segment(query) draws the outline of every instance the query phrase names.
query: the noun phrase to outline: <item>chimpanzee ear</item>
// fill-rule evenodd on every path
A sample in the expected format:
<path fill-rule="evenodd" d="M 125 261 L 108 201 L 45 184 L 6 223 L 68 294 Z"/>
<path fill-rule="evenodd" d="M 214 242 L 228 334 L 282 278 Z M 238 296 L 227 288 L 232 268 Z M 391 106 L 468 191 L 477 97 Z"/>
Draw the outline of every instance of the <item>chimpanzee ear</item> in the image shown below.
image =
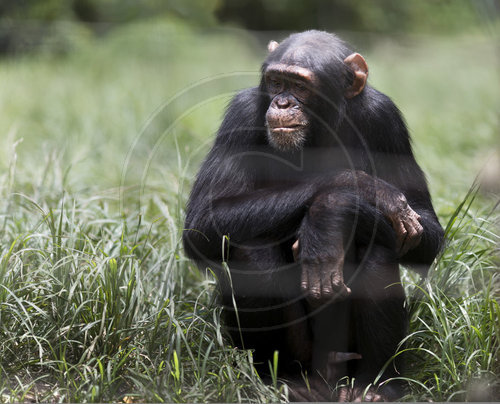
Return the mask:
<path fill-rule="evenodd" d="M 354 78 L 353 82 L 350 87 L 347 88 L 345 92 L 345 98 L 353 98 L 361 92 L 365 86 L 367 80 L 368 74 L 368 67 L 366 62 L 364 58 L 358 53 L 353 53 L 344 59 L 344 63 L 346 63 L 354 73 Z"/>
<path fill-rule="evenodd" d="M 279 45 L 279 43 L 277 41 L 271 40 L 268 44 L 267 48 L 269 52 L 273 52 Z"/>

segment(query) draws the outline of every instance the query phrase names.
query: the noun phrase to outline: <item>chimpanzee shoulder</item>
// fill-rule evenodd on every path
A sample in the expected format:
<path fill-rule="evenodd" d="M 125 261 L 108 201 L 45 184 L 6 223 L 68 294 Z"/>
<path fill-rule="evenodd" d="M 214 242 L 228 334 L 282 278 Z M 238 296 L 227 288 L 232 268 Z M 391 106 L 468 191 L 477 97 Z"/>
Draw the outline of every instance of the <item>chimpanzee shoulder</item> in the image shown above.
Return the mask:
<path fill-rule="evenodd" d="M 361 96 L 351 100 L 351 104 L 348 108 L 348 114 L 351 121 L 355 123 L 363 134 L 370 150 L 383 152 L 396 153 L 411 153 L 411 140 L 406 123 L 399 109 L 389 96 L 377 90 L 370 86 L 366 86 Z"/>
<path fill-rule="evenodd" d="M 263 103 L 261 101 L 262 95 L 257 86 L 239 91 L 228 104 L 226 111 L 215 142 L 215 146 L 222 145 L 226 147 L 233 145 L 239 145 L 241 146 L 254 144 L 263 134 L 259 132 L 258 128 L 264 128 L 264 118 L 265 112 L 261 111 Z"/>

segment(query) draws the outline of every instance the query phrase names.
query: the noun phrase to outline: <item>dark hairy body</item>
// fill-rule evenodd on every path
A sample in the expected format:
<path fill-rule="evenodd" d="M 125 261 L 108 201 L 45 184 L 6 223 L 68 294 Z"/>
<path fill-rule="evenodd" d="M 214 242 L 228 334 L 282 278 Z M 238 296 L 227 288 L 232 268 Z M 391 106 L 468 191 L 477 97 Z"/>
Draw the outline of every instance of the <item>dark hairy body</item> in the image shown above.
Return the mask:
<path fill-rule="evenodd" d="M 199 172 L 189 199 L 183 240 L 186 253 L 203 269 L 209 267 L 217 273 L 227 328 L 236 346 L 255 349 L 255 359 L 265 370 L 274 350 L 279 351 L 280 374 L 290 382 L 292 400 L 361 400 L 365 387 L 374 380 L 406 334 L 407 316 L 399 273 L 400 262 L 425 275 L 440 248 L 444 234 L 434 211 L 424 175 L 414 158 L 408 131 L 399 111 L 389 98 L 366 84 L 368 70 L 365 60 L 334 35 L 314 30 L 290 36 L 280 44 L 271 41 L 268 56 L 262 67 L 262 79 L 259 86 L 239 92 L 229 105 L 213 146 Z M 404 393 L 399 382 L 391 382 L 369 388 L 363 399 L 377 401 L 397 399 Z M 386 367 L 379 383 L 399 374 L 402 365 L 399 361 Z M 354 387 L 335 389 L 337 383 L 344 375 L 355 379 Z M 230 277 L 222 269 L 222 260 L 228 263 Z M 305 372 L 310 380 L 308 388 L 302 381 Z"/>

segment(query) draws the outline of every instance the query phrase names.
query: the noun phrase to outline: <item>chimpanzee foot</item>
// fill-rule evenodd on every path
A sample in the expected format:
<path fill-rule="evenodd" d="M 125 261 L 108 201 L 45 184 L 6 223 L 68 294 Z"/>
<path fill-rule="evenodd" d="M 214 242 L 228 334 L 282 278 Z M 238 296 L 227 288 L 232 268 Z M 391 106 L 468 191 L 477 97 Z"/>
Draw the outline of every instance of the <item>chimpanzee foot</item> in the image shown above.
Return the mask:
<path fill-rule="evenodd" d="M 350 402 L 382 402 L 393 401 L 402 395 L 391 395 L 390 392 L 385 390 L 385 386 L 378 388 L 372 387 L 366 388 L 367 387 L 337 386 L 337 384 L 346 374 L 348 361 L 362 359 L 361 354 L 350 352 L 342 352 L 332 351 L 328 353 L 328 358 L 326 366 L 326 378 L 319 373 L 314 373 L 308 378 L 307 382 L 302 378 L 291 380 L 287 382 L 289 389 L 289 397 L 290 401 L 301 402 L 308 402 L 312 401 L 317 402 L 329 401 Z"/>
<path fill-rule="evenodd" d="M 307 402 L 312 401 L 316 402 L 329 401 L 346 401 L 346 397 L 350 397 L 351 390 L 345 390 L 343 387 L 336 391 L 336 387 L 337 383 L 342 377 L 346 376 L 346 362 L 353 360 L 362 358 L 359 353 L 330 351 L 328 354 L 326 373 L 326 378 L 319 373 L 314 373 L 308 377 L 307 382 L 302 378 L 294 380 L 288 381 L 289 393 L 289 397 L 290 401 Z M 371 397 L 368 393 L 366 397 Z"/>
<path fill-rule="evenodd" d="M 298 380 L 292 381 L 287 381 L 289 392 L 289 402 L 330 402 L 335 401 L 335 394 L 332 387 L 322 378 L 318 375 L 308 377 L 307 384 L 302 377 Z"/>
<path fill-rule="evenodd" d="M 332 394 L 328 392 L 324 392 L 316 391 L 315 389 L 311 389 L 305 386 L 298 386 L 290 387 L 289 385 L 289 395 L 288 397 L 290 402 L 332 402 Z"/>
<path fill-rule="evenodd" d="M 328 353 L 326 368 L 326 379 L 331 386 L 335 389 L 335 397 L 336 401 L 344 401 L 346 394 L 343 387 L 338 386 L 341 381 L 347 376 L 347 361 L 362 359 L 361 354 L 350 352 L 342 352 L 332 351 Z"/>
<path fill-rule="evenodd" d="M 338 402 L 384 402 L 393 401 L 381 393 L 375 388 L 371 387 L 366 390 L 366 388 L 354 387 L 342 387 L 338 393 Z"/>

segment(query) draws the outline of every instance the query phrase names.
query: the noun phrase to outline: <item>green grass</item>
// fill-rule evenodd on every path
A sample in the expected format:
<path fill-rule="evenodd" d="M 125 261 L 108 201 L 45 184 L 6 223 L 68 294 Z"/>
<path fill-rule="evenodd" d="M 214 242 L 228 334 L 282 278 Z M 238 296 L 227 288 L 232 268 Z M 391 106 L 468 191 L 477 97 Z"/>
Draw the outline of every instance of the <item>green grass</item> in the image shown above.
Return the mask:
<path fill-rule="evenodd" d="M 251 353 L 231 348 L 220 323 L 219 310 L 214 303 L 214 281 L 198 272 L 184 257 L 180 244 L 184 206 L 193 176 L 219 125 L 225 104 L 236 90 L 256 83 L 264 48 L 244 32 L 220 29 L 201 33 L 172 19 L 125 26 L 99 41 L 78 29 L 72 53 L 55 56 L 47 53 L 0 61 L 0 389 L 3 401 L 217 401 L 277 401 L 286 399 L 286 387 L 279 383 L 266 387 L 253 369 Z M 498 209 L 494 210 L 495 196 L 468 191 L 484 160 L 498 145 L 498 79 L 492 38 L 477 37 L 414 39 L 407 44 L 378 41 L 365 51 L 373 85 L 393 97 L 409 121 L 418 160 L 427 173 L 441 223 L 449 223 L 447 247 L 424 282 L 411 272 L 403 271 L 412 318 L 405 348 L 409 353 L 410 400 L 473 400 L 494 389 L 500 375 L 499 344 Z M 481 54 L 482 59 L 469 57 L 473 53 Z M 361 39 L 355 41 L 363 51 Z"/>
<path fill-rule="evenodd" d="M 474 213 L 472 209 L 478 189 L 474 186 L 448 220 L 448 226 L 446 230 L 447 246 L 433 266 L 428 277 L 422 281 L 411 280 L 411 274 L 406 273 L 405 284 L 411 316 L 410 333 L 400 351 L 408 354 L 409 371 L 408 375 L 412 393 L 407 397 L 412 401 L 485 401 L 498 399 L 500 392 L 499 374 L 500 336 L 500 307 L 498 302 L 500 286 L 498 248 L 500 235 L 491 229 L 498 229 L 498 215 L 493 216 L 491 212 Z"/>

